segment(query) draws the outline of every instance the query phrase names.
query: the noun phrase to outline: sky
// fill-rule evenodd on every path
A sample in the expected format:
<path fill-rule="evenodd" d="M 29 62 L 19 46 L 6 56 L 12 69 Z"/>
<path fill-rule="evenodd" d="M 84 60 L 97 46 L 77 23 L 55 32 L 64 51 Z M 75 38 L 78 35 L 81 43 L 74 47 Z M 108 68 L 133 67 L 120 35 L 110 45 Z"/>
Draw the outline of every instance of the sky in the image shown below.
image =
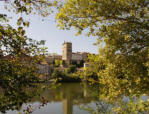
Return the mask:
<path fill-rule="evenodd" d="M 36 15 L 30 14 L 29 16 L 25 16 L 26 19 L 29 19 L 30 23 L 30 27 L 26 29 L 26 35 L 31 38 L 39 41 L 40 40 L 44 40 L 46 41 L 45 46 L 48 47 L 48 51 L 49 53 L 53 53 L 62 54 L 62 45 L 64 41 L 67 42 L 72 42 L 72 48 L 73 52 L 88 52 L 97 54 L 98 52 L 98 47 L 92 44 L 96 42 L 96 38 L 92 37 L 88 37 L 83 34 L 78 36 L 75 36 L 76 31 L 72 30 L 74 29 L 68 30 L 59 30 L 55 21 L 54 15 L 52 15 L 48 17 L 43 19 L 43 17 Z M 3 2 L 0 1 L 0 14 L 6 13 L 8 17 L 10 17 L 12 18 L 9 23 L 13 26 L 15 27 L 16 25 L 16 21 L 20 15 L 18 15 L 12 12 L 11 13 L 6 11 L 4 8 L 4 6 Z"/>

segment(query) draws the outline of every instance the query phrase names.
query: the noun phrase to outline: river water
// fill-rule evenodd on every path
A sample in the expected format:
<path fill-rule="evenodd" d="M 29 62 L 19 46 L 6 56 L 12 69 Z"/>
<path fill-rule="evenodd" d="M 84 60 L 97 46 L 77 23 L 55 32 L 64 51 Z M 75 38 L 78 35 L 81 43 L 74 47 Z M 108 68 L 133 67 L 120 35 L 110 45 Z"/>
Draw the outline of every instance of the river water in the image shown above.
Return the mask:
<path fill-rule="evenodd" d="M 0 89 L 0 112 L 2 112 L 8 114 L 30 114 L 28 113 L 35 114 L 113 114 L 113 108 L 122 107 L 126 113 L 126 114 L 131 112 L 129 111 L 132 109 L 127 106 L 133 107 L 131 106 L 135 106 L 134 109 L 137 110 L 141 106 L 144 110 L 139 113 L 140 114 L 148 114 L 148 105 L 142 105 L 146 103 L 144 103 L 140 105 L 140 106 L 135 103 L 140 104 L 136 97 L 132 97 L 133 103 L 132 100 L 128 106 L 128 104 L 130 100 L 130 97 L 122 96 L 112 96 L 112 101 L 107 103 L 109 96 L 106 95 L 108 94 L 100 94 L 106 90 L 98 89 L 101 87 L 98 85 L 89 85 L 86 83 L 59 83 L 54 85 L 50 84 L 38 84 L 34 87 L 29 86 L 28 88 L 26 87 L 21 90 L 22 89 L 8 89 L 9 91 L 5 89 Z M 141 96 L 142 101 L 149 101 L 147 96 Z M 131 113 L 133 114 L 134 110 Z"/>
<path fill-rule="evenodd" d="M 9 110 L 5 113 L 10 114 L 17 114 L 18 112 L 25 113 L 24 110 L 27 110 L 29 106 L 30 108 L 32 114 L 89 114 L 91 113 L 83 108 L 90 106 L 88 107 L 95 109 L 95 104 L 97 100 L 98 102 L 98 98 L 96 94 L 97 90 L 96 87 L 92 88 L 89 87 L 88 84 L 84 83 L 62 83 L 59 85 L 55 88 L 48 88 L 44 89 L 40 92 L 40 96 L 33 97 L 30 102 L 24 103 L 22 104 L 18 110 Z M 43 102 L 44 100 L 44 104 Z"/>

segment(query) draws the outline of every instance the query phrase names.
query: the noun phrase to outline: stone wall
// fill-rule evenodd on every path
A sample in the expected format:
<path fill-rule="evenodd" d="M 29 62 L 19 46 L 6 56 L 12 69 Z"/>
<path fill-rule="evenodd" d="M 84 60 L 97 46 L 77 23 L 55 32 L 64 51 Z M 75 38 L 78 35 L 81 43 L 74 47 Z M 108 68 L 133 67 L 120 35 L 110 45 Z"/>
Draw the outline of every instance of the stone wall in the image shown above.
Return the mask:
<path fill-rule="evenodd" d="M 72 53 L 72 57 L 71 60 L 75 61 L 79 61 L 83 60 L 82 54 L 74 53 Z"/>
<path fill-rule="evenodd" d="M 39 74 L 50 75 L 52 71 L 52 70 L 48 64 L 38 64 L 38 68 L 39 68 L 38 72 Z"/>

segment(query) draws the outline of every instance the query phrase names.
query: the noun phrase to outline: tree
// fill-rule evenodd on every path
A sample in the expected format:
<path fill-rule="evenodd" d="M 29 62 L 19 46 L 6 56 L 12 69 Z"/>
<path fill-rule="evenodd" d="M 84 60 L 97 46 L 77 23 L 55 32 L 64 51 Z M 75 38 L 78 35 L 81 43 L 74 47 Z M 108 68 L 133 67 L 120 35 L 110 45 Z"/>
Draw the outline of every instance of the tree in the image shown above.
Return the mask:
<path fill-rule="evenodd" d="M 148 11 L 149 1 L 147 0 L 90 0 L 69 0 L 65 2 L 65 4 L 59 11 L 57 15 L 58 23 L 59 27 L 63 29 L 69 29 L 71 26 L 78 30 L 79 35 L 83 30 L 87 29 L 89 32 L 86 34 L 98 37 L 97 42 L 99 46 L 99 54 L 106 60 L 103 60 L 106 67 L 102 72 L 109 72 L 109 77 L 114 69 L 113 77 L 123 76 L 127 79 L 135 77 L 134 82 L 138 78 L 142 79 L 147 81 L 148 73 L 148 66 L 146 65 L 148 61 L 149 33 L 149 18 Z"/>
<path fill-rule="evenodd" d="M 141 93 L 147 93 L 148 89 L 147 84 L 148 86 L 149 80 L 149 0 L 67 0 L 57 15 L 58 25 L 60 29 L 69 29 L 72 27 L 77 31 L 77 35 L 85 31 L 87 36 L 92 36 L 97 37 L 97 41 L 95 44 L 99 46 L 99 54 L 94 56 L 89 57 L 90 64 L 93 64 L 92 68 L 98 75 L 100 84 L 105 85 L 103 86 L 108 89 L 104 90 L 106 96 L 108 94 L 117 98 L 117 96 L 127 94 L 139 95 Z"/>
<path fill-rule="evenodd" d="M 46 52 L 46 48 L 40 45 L 44 45 L 44 41 L 36 41 L 26 36 L 25 27 L 29 27 L 29 21 L 25 21 L 23 17 L 19 17 L 16 24 L 17 26 L 16 28 L 12 27 L 8 22 L 11 18 L 7 18 L 7 14 L 0 14 L 0 60 L 0 65 L 1 81 L 7 81 L 12 79 L 13 83 L 17 76 L 19 77 L 18 81 L 20 81 L 21 76 L 22 77 L 25 83 L 25 79 L 32 81 L 33 81 L 34 77 L 38 78 L 37 77 L 37 67 L 36 67 L 41 58 L 41 55 L 44 55 Z M 34 14 L 38 14 L 44 17 L 49 15 L 52 11 L 51 7 L 53 6 L 57 6 L 57 2 L 56 0 L 52 1 L 46 0 L 18 0 L 10 1 L 12 0 L 7 0 L 5 1 L 6 5 L 5 7 L 8 11 L 12 11 L 17 14 L 19 13 L 26 14 L 26 16 L 31 13 Z M 4 83 L 8 86 L 9 83 Z"/>
<path fill-rule="evenodd" d="M 11 26 L 8 22 L 11 18 L 7 18 L 7 14 L 0 14 L 0 87 L 3 91 L 3 95 L 0 95 L 1 100 L 0 105 L 0 111 L 4 113 L 5 113 L 6 110 L 12 109 L 16 109 L 17 105 L 21 105 L 28 100 L 31 96 L 31 94 L 24 92 L 24 88 L 36 86 L 34 82 L 38 82 L 39 80 L 37 72 L 38 68 L 37 65 L 46 51 L 44 50 L 47 48 L 42 48 L 41 45 L 44 45 L 44 41 L 36 41 L 32 39 L 27 37 L 25 31 L 25 27 L 29 27 L 29 22 L 23 19 L 23 17 L 18 17 L 17 24 L 16 22 L 17 27 L 15 28 Z M 31 13 L 35 13 L 40 15 L 44 17 L 50 14 L 52 10 L 51 11 L 51 6 L 56 4 L 56 2 L 47 1 L 39 0 L 7 0 L 5 5 L 6 5 L 5 9 L 15 12 L 16 14 L 20 13 L 25 14 L 27 15 Z"/>
<path fill-rule="evenodd" d="M 18 27 L 18 29 L 16 29 L 9 25 L 0 25 L 0 32 L 1 36 L 0 43 L 0 50 L 1 54 L 0 59 L 0 88 L 3 90 L 0 99 L 0 111 L 4 113 L 5 113 L 6 110 L 13 109 L 17 109 L 17 105 L 21 106 L 22 104 L 28 100 L 31 96 L 22 89 L 25 87 L 29 87 L 34 85 L 36 84 L 33 83 L 38 81 L 38 76 L 37 72 L 38 68 L 36 67 L 38 62 L 40 59 L 40 49 L 38 46 L 43 43 L 34 41 L 26 36 L 23 27 Z"/>
<path fill-rule="evenodd" d="M 88 29 L 89 30 L 88 35 L 91 35 L 99 37 L 98 41 L 103 41 L 108 45 L 109 43 L 109 46 L 106 48 L 110 47 L 114 52 L 118 51 L 123 54 L 129 54 L 144 50 L 148 47 L 149 43 L 148 38 L 149 36 L 148 31 L 149 27 L 148 16 L 148 4 L 149 4 L 148 0 L 110 0 L 106 1 L 102 0 L 89 0 L 91 1 L 85 0 L 68 0 L 65 4 L 60 10 L 58 14 L 57 13 L 58 24 L 60 28 L 68 28 L 73 27 L 78 30 L 78 33 L 81 33 L 84 29 Z"/>
<path fill-rule="evenodd" d="M 23 13 L 27 14 L 27 15 L 31 13 L 40 15 L 44 17 L 48 16 L 49 15 L 53 12 L 52 9 L 53 6 L 58 7 L 59 5 L 58 6 L 58 1 L 56 0 L 12 0 L 14 1 L 8 0 L 2 0 L 0 1 L 5 1 L 6 5 L 6 9 L 11 10 L 13 9 L 16 13 Z M 59 3 L 60 5 L 60 2 Z"/>

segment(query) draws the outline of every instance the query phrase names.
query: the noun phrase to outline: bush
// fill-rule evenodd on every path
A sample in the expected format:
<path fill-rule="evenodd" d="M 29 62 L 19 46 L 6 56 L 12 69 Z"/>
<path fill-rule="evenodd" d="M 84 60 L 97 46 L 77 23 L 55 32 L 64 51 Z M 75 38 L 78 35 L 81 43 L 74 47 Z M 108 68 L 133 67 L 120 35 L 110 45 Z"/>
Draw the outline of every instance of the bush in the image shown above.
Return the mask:
<path fill-rule="evenodd" d="M 58 70 L 59 69 L 54 69 L 54 72 L 52 74 L 52 78 L 62 78 L 64 74 L 62 74 L 64 73 Z"/>
<path fill-rule="evenodd" d="M 59 66 L 63 65 L 63 61 L 61 60 L 55 60 L 54 63 L 56 67 L 61 67 Z"/>
<path fill-rule="evenodd" d="M 74 73 L 77 69 L 76 65 L 70 65 L 65 71 L 67 74 L 72 73 Z"/>

